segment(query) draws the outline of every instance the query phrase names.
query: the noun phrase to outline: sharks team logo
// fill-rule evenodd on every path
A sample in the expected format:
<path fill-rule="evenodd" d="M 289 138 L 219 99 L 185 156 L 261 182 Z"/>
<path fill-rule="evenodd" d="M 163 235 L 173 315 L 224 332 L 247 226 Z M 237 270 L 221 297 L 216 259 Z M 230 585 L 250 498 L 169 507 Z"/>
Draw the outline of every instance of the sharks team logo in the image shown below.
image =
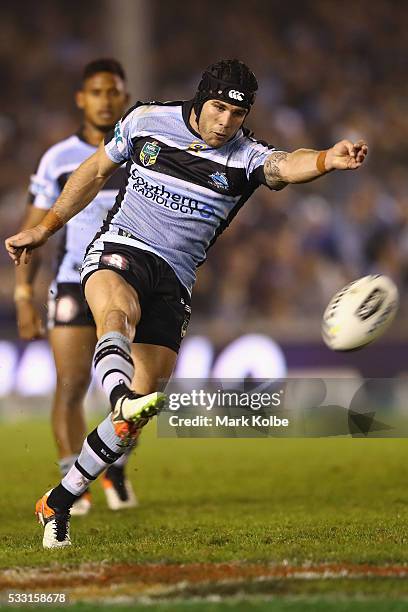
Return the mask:
<path fill-rule="evenodd" d="M 156 141 L 151 142 L 147 142 L 144 144 L 139 156 L 141 163 L 142 161 L 143 166 L 147 167 L 156 163 L 158 155 L 161 149 L 161 148 Z"/>
<path fill-rule="evenodd" d="M 216 172 L 211 175 L 210 174 L 211 184 L 212 184 L 219 188 L 224 190 L 229 188 L 229 185 L 228 180 L 225 173 Z"/>

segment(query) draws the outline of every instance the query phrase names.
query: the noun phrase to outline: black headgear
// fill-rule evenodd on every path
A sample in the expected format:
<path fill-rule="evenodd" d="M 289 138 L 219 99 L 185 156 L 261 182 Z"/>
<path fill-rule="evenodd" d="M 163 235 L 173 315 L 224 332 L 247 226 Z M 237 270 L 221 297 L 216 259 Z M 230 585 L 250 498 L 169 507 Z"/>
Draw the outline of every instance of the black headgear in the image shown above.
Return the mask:
<path fill-rule="evenodd" d="M 249 110 L 254 102 L 256 93 L 258 88 L 255 75 L 249 70 L 245 64 L 236 60 L 226 60 L 207 69 L 203 74 L 194 99 L 194 108 L 197 120 L 198 121 L 203 106 L 206 101 L 213 99 L 217 99 Z M 240 73 L 244 67 L 246 74 L 236 78 L 232 77 L 227 80 L 223 80 L 212 74 L 209 70 L 218 66 L 222 67 L 230 65 L 233 67 L 238 66 L 241 68 Z"/>

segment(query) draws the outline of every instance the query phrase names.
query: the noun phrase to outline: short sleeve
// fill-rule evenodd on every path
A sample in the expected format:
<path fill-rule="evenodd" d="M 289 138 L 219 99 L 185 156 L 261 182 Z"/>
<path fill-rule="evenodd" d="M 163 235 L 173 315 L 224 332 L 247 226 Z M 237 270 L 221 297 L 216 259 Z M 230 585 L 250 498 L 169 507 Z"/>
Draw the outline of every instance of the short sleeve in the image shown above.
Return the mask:
<path fill-rule="evenodd" d="M 40 161 L 39 165 L 35 174 L 34 173 L 30 178 L 28 202 L 38 208 L 49 210 L 51 208 L 58 197 L 60 193 L 60 189 L 53 171 L 53 158 L 48 152 L 43 155 Z"/>
<path fill-rule="evenodd" d="M 263 185 L 268 186 L 266 180 L 264 172 L 264 163 L 271 153 L 276 151 L 280 151 L 282 150 L 275 147 L 262 141 L 258 141 L 252 138 L 248 138 L 248 142 L 246 160 L 246 171 L 248 180 L 255 183 L 257 186 L 262 184 Z"/>
<path fill-rule="evenodd" d="M 105 136 L 105 151 L 108 157 L 115 163 L 122 164 L 130 159 L 133 153 L 133 139 L 137 134 L 137 117 L 140 113 L 136 110 L 140 107 L 141 103 L 137 103 L 136 105 L 129 109 L 125 115 L 118 121 L 112 131 Z"/>

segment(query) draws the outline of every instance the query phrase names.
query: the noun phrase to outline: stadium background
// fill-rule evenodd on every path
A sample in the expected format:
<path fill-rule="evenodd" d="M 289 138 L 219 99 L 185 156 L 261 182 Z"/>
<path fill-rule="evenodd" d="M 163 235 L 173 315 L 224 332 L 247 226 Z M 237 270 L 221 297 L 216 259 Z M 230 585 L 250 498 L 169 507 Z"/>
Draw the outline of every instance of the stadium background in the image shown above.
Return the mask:
<path fill-rule="evenodd" d="M 72 98 L 84 63 L 96 57 L 114 55 L 123 62 L 128 73 L 132 99 L 177 99 L 191 97 L 203 67 L 222 57 L 237 57 L 247 62 L 256 73 L 260 86 L 257 100 L 247 122 L 257 136 L 290 151 L 298 147 L 326 148 L 340 138 L 365 138 L 371 147 L 367 165 L 356 173 L 338 174 L 275 194 L 260 188 L 210 253 L 208 263 L 201 268 L 194 296 L 192 321 L 179 366 L 179 375 L 209 375 L 215 364 L 217 373 L 239 376 L 249 372 L 259 376 L 326 368 L 326 373 L 359 372 L 367 376 L 395 376 L 405 371 L 404 345 L 406 338 L 408 239 L 408 190 L 406 177 L 408 131 L 405 32 L 408 14 L 407 3 L 361 0 L 343 5 L 340 11 L 332 1 L 311 0 L 300 3 L 257 0 L 251 3 L 212 0 L 183 3 L 175 0 L 146 2 L 89 0 L 85 3 L 46 0 L 20 8 L 9 0 L 3 0 L 0 50 L 0 219 L 0 240 L 16 231 L 24 211 L 28 179 L 44 149 L 78 129 L 78 117 Z M 361 353 L 343 356 L 330 353 L 321 342 L 319 328 L 320 316 L 331 294 L 349 280 L 370 272 L 389 273 L 402 290 L 402 305 L 396 322 L 384 340 Z M 53 387 L 53 371 L 46 343 L 23 344 L 16 337 L 13 301 L 13 268 L 3 247 L 0 251 L 0 373 L 0 397 L 7 398 L 9 394 L 46 395 Z M 44 314 L 52 256 L 52 246 L 35 287 Z M 265 337 L 279 344 L 264 345 Z"/>
<path fill-rule="evenodd" d="M 17 230 L 24 212 L 28 179 L 44 149 L 77 130 L 79 117 L 72 99 L 83 65 L 98 56 L 114 55 L 125 64 L 133 99 L 170 99 L 191 97 L 203 68 L 218 58 L 239 56 L 256 72 L 261 89 L 247 123 L 259 136 L 289 151 L 300 146 L 326 148 L 342 137 L 365 138 L 371 147 L 367 163 L 357 173 L 341 173 L 275 194 L 260 188 L 214 248 L 200 273 L 194 296 L 192 322 L 178 364 L 179 375 L 271 375 L 289 370 L 291 374 L 397 376 L 406 372 L 408 227 L 408 192 L 406 176 L 408 145 L 406 32 L 408 23 L 408 3 L 395 0 L 306 0 L 302 2 L 222 0 L 86 0 L 42 0 L 23 4 L 2 0 L 0 30 L 0 241 Z M 72 524 L 73 546 L 52 557 L 41 548 L 41 531 L 33 519 L 33 500 L 58 481 L 58 468 L 48 415 L 54 376 L 46 341 L 26 344 L 17 339 L 13 303 L 13 268 L 4 249 L 0 247 L 0 493 L 0 608 L 8 590 L 57 590 L 69 593 L 75 610 L 101 610 L 101 601 L 140 601 L 137 609 L 215 612 L 228 610 L 290 612 L 401 612 L 407 609 L 408 542 L 406 440 L 334 436 L 316 439 L 213 439 L 209 440 L 157 438 L 155 424 L 148 425 L 128 471 L 141 502 L 137 512 L 111 516 L 97 482 L 91 489 L 96 504 L 89 516 Z M 390 274 L 401 288 L 402 303 L 397 319 L 383 340 L 360 352 L 337 356 L 322 345 L 319 328 L 322 311 L 332 292 L 351 279 L 372 271 Z M 38 302 L 45 316 L 54 242 L 47 253 L 36 287 Z M 107 405 L 94 388 L 90 403 L 100 411 Z M 95 605 L 75 607 L 75 601 L 96 601 Z M 95 412 L 89 419 L 90 428 L 101 419 Z"/>

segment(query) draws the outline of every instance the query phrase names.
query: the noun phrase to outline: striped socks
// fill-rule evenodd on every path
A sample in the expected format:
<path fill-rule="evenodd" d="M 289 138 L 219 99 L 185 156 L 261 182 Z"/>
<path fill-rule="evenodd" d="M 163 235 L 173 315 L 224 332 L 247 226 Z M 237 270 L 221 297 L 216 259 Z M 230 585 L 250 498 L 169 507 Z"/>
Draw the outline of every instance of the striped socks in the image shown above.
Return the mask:
<path fill-rule="evenodd" d="M 88 488 L 91 482 L 95 480 L 105 469 L 112 465 L 118 468 L 123 468 L 128 461 L 132 451 L 137 444 L 138 435 L 141 431 L 131 440 L 128 446 L 123 446 L 123 440 L 115 432 L 110 415 L 95 429 L 85 439 L 80 456 L 74 455 L 66 459 L 64 463 L 70 463 L 70 469 L 64 469 L 62 482 L 51 492 L 47 502 L 53 508 L 65 509 L 71 506 Z M 60 466 L 62 471 L 64 467 Z"/>
<path fill-rule="evenodd" d="M 110 414 L 88 435 L 84 442 L 80 455 L 59 484 L 49 495 L 47 502 L 50 507 L 62 509 L 71 507 L 74 502 L 105 469 L 120 459 L 119 465 L 124 464 L 128 457 L 127 453 L 128 449 L 124 446 L 123 439 L 117 435 Z M 134 364 L 131 356 L 130 341 L 123 335 L 117 332 L 109 332 L 100 338 L 95 348 L 94 361 L 95 373 L 113 408 L 119 398 L 129 392 L 134 373 Z M 125 459 L 121 457 L 126 453 Z"/>
<path fill-rule="evenodd" d="M 105 469 L 117 461 L 127 450 L 123 445 L 122 439 L 116 435 L 115 430 L 109 414 L 100 424 L 97 428 L 90 433 L 85 440 L 79 457 L 58 486 L 52 491 L 47 501 L 48 505 L 53 508 L 63 508 L 70 507 L 74 502 Z"/>
<path fill-rule="evenodd" d="M 134 364 L 131 356 L 130 341 L 123 335 L 118 332 L 109 332 L 100 338 L 95 348 L 94 361 L 95 374 L 101 384 L 104 391 L 107 395 L 113 408 L 118 398 L 129 390 L 131 385 L 134 373 Z"/>

